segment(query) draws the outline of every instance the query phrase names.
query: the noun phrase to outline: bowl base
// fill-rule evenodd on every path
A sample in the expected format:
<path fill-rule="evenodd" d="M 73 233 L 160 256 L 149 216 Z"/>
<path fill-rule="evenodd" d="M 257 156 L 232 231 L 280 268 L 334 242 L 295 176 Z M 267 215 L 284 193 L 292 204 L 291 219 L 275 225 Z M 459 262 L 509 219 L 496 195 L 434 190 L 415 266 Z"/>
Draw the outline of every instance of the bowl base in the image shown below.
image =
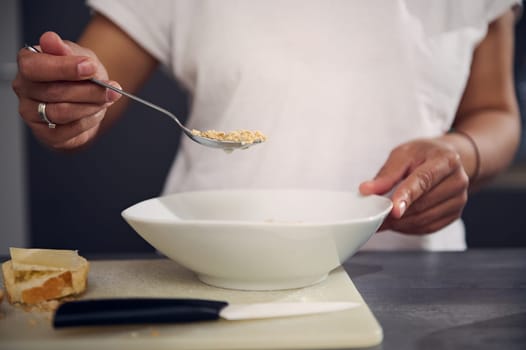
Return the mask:
<path fill-rule="evenodd" d="M 252 281 L 234 280 L 199 274 L 197 276 L 199 280 L 206 284 L 216 287 L 227 289 L 251 291 L 267 291 L 291 289 L 295 289 L 310 286 L 321 282 L 327 278 L 328 274 L 286 280 L 262 281 Z"/>

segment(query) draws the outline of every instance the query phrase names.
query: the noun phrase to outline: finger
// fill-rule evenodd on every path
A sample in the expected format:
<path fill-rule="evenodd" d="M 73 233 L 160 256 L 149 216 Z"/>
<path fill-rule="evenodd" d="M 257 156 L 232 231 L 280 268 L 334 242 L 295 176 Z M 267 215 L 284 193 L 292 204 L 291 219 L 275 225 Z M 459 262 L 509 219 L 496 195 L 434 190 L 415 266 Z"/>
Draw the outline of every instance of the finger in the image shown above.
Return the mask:
<path fill-rule="evenodd" d="M 402 159 L 399 155 L 391 154 L 374 179 L 360 183 L 359 192 L 364 195 L 373 194 L 384 194 L 388 192 L 399 182 L 406 176 L 411 164 L 409 160 Z"/>
<path fill-rule="evenodd" d="M 425 227 L 423 226 L 415 226 L 409 227 L 400 223 L 395 223 L 396 218 L 385 222 L 378 231 L 379 232 L 387 230 L 390 230 L 405 234 L 412 235 L 425 235 L 429 234 L 434 233 L 450 224 L 459 218 L 455 215 L 451 215 L 436 220 L 432 222 L 427 223 Z"/>
<path fill-rule="evenodd" d="M 63 40 L 59 35 L 53 32 L 45 32 L 40 38 L 40 44 L 38 47 L 41 52 L 47 53 L 52 55 L 63 56 L 69 55 L 84 56 L 94 58 L 96 58 L 96 56 L 92 51 L 73 42 L 67 40 Z"/>
<path fill-rule="evenodd" d="M 376 194 L 381 195 L 385 194 L 391 190 L 396 184 L 398 182 L 403 179 L 404 170 L 403 172 L 395 173 L 384 176 L 378 175 L 375 179 L 362 182 L 359 186 L 359 190 L 361 194 L 366 195 Z"/>
<path fill-rule="evenodd" d="M 404 225 L 399 224 L 400 228 L 396 226 L 389 228 L 391 229 L 405 234 L 414 235 L 425 235 L 434 233 L 445 227 L 453 222 L 459 218 L 459 216 L 452 213 L 451 215 L 445 216 L 438 218 L 434 221 L 428 222 L 424 225 L 416 225 L 409 228 Z"/>
<path fill-rule="evenodd" d="M 39 42 L 40 42 L 40 48 L 41 52 L 46 53 L 53 55 L 59 56 L 74 55 L 73 51 L 61 38 L 57 33 L 53 32 L 46 32 L 41 35 Z"/>
<path fill-rule="evenodd" d="M 106 111 L 101 111 L 93 115 L 79 119 L 73 122 L 67 124 L 59 125 L 54 129 L 49 129 L 46 123 L 38 122 L 33 122 L 29 124 L 35 136 L 45 144 L 55 149 L 67 149 L 77 147 L 87 141 L 83 138 L 91 133 L 85 133 L 89 130 L 97 128 L 91 132 L 97 131 Z M 84 136 L 79 138 L 79 134 Z"/>
<path fill-rule="evenodd" d="M 465 195 L 459 195 L 441 203 L 425 212 L 412 215 L 405 215 L 399 219 L 390 216 L 384 223 L 384 228 L 388 228 L 400 232 L 412 234 L 424 234 L 434 232 L 442 228 L 441 224 L 445 222 L 449 223 L 460 217 L 467 200 L 467 194 Z"/>
<path fill-rule="evenodd" d="M 434 221 L 438 218 L 449 215 L 454 212 L 461 213 L 467 202 L 467 192 L 463 191 L 441 202 L 425 211 L 421 212 L 411 212 L 409 209 L 406 213 L 400 220 L 400 222 L 405 222 L 416 225 L 418 222 L 425 223 Z"/>
<path fill-rule="evenodd" d="M 69 139 L 62 143 L 53 145 L 54 150 L 66 151 L 73 150 L 77 150 L 81 147 L 86 146 L 89 142 L 93 140 L 99 129 L 100 122 L 93 127 L 81 133 L 73 138 Z"/>
<path fill-rule="evenodd" d="M 112 103 L 107 103 L 102 105 L 82 103 L 70 103 L 66 102 L 64 103 L 47 103 L 45 109 L 47 118 L 52 122 L 56 124 L 67 124 L 72 122 L 95 114 L 109 107 Z M 38 106 L 40 102 L 31 100 L 26 102 L 20 109 L 21 114 L 28 116 L 25 121 L 32 122 L 42 122 L 38 110 Z"/>
<path fill-rule="evenodd" d="M 104 104 L 108 102 L 113 102 L 119 99 L 121 95 L 114 91 L 89 82 L 25 82 L 16 88 L 19 96 L 23 95 L 33 100 L 51 103 L 67 102 L 76 103 Z M 117 88 L 121 88 L 117 82 L 111 81 L 105 81 L 109 84 Z"/>
<path fill-rule="evenodd" d="M 467 198 L 467 191 L 469 184 L 469 179 L 463 168 L 459 167 L 456 171 L 442 181 L 440 185 L 436 186 L 424 195 L 414 202 L 404 215 L 410 215 L 427 211 L 429 209 L 455 196 L 466 194 Z"/>
<path fill-rule="evenodd" d="M 18 66 L 20 75 L 24 78 L 31 81 L 76 81 L 88 79 L 94 76 L 97 71 L 97 64 L 93 59 L 85 56 L 57 56 L 44 53 L 35 53 L 25 49 L 20 49 L 18 56 Z"/>
<path fill-rule="evenodd" d="M 459 155 L 454 152 L 450 152 L 429 160 L 414 169 L 414 171 L 403 181 L 399 185 L 392 195 L 392 199 L 394 207 L 392 212 L 396 218 L 400 218 L 410 206 L 420 198 L 424 194 L 428 192 L 445 178 L 447 177 L 461 165 Z"/>

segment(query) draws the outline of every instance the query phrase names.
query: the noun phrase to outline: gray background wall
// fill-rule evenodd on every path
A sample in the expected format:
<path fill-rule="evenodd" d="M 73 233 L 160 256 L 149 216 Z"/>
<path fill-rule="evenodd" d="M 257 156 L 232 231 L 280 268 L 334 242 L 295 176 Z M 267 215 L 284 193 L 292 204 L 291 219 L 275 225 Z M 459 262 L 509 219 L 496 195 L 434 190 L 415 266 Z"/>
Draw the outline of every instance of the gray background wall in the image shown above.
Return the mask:
<path fill-rule="evenodd" d="M 26 194 L 25 189 L 26 179 L 23 134 L 24 130 L 21 122 L 17 116 L 18 112 L 16 97 L 11 88 L 11 82 L 16 72 L 16 53 L 19 47 L 20 40 L 19 31 L 18 0 L 6 0 L 1 3 L 0 22 L 1 48 L 0 53 L 0 106 L 1 110 L 0 119 L 0 162 L 1 166 L 0 187 L 0 255 L 6 253 L 9 246 L 25 246 L 28 242 L 28 228 L 26 215 Z"/>
<path fill-rule="evenodd" d="M 16 101 L 10 90 L 9 74 L 2 74 L 0 102 L 5 110 L 0 123 L 0 160 L 2 165 L 0 213 L 1 230 L 0 243 L 0 255 L 5 254 L 8 245 L 78 249 L 84 253 L 137 252 L 153 251 L 151 247 L 135 234 L 120 217 L 120 211 L 139 201 L 159 194 L 179 141 L 179 131 L 170 119 L 135 104 L 121 121 L 88 150 L 72 155 L 54 153 L 39 145 L 16 116 Z M 524 144 L 513 169 L 500 178 L 494 185 L 471 197 L 464 214 L 470 246 L 503 246 L 526 245 L 524 203 L 526 196 L 526 148 Z M 11 0 L 2 3 L 2 24 L 2 39 L 1 62 L 13 62 L 17 50 L 24 42 L 36 43 L 41 33 L 52 29 L 68 40 L 75 40 L 89 19 L 89 11 L 82 0 Z M 187 98 L 174 82 L 158 70 L 139 95 L 163 106 L 184 118 L 187 112 Z M 518 50 L 522 58 L 517 61 L 517 74 L 524 78 L 526 63 L 524 52 L 524 19 L 518 29 Z M 17 24 L 16 4 L 22 21 Z M 21 35 L 10 29 L 19 25 Z M 10 100 L 4 105 L 4 99 Z"/>

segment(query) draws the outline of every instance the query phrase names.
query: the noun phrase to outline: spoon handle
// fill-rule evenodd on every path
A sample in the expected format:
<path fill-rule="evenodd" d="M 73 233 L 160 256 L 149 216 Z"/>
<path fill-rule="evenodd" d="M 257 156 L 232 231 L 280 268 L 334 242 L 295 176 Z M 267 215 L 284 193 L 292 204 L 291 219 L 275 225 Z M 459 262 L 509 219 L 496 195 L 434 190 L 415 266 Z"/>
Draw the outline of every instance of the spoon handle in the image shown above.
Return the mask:
<path fill-rule="evenodd" d="M 179 121 L 177 117 L 167 110 L 161 107 L 143 99 L 130 93 L 118 88 L 111 85 L 95 78 L 91 78 L 90 81 L 96 84 L 101 86 L 112 90 L 129 98 L 145 105 L 167 115 L 173 119 L 180 127 L 186 130 L 186 127 Z"/>

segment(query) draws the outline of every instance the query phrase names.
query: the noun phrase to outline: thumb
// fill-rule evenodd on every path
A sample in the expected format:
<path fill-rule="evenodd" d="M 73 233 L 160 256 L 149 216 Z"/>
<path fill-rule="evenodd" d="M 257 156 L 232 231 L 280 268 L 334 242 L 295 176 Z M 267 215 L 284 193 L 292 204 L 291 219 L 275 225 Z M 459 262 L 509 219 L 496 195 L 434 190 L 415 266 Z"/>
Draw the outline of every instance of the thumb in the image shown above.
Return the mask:
<path fill-rule="evenodd" d="M 59 35 L 54 32 L 45 32 L 40 38 L 40 47 L 43 53 L 60 56 L 72 55 L 73 53 L 72 49 L 61 39 Z"/>
<path fill-rule="evenodd" d="M 373 179 L 365 181 L 360 184 L 359 189 L 360 193 L 364 195 L 377 194 L 381 195 L 387 193 L 393 188 L 397 181 L 393 178 L 386 177 L 379 175 Z"/>
<path fill-rule="evenodd" d="M 377 194 L 384 194 L 388 192 L 394 188 L 406 175 L 408 168 L 408 164 L 402 164 L 388 160 L 387 162 L 378 173 L 374 179 L 362 182 L 359 187 L 360 193 L 364 195 Z"/>

